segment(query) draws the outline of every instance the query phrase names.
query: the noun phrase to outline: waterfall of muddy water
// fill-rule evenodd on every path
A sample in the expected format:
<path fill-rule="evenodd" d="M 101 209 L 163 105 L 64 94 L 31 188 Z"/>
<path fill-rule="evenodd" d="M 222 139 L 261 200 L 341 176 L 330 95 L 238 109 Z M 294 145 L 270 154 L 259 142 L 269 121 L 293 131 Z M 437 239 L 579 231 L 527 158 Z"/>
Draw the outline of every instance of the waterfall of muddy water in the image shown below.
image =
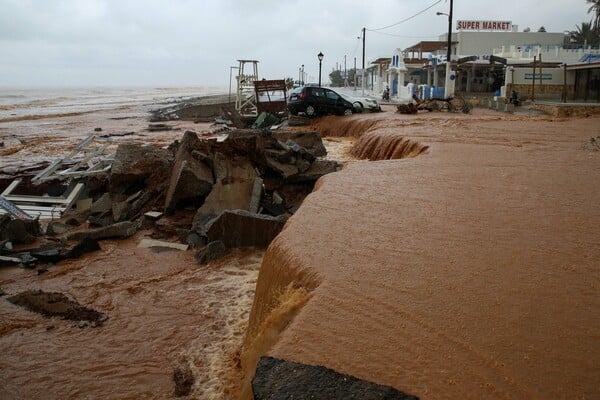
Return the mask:
<path fill-rule="evenodd" d="M 396 133 L 430 148 L 427 153 L 410 159 L 350 163 L 341 171 L 324 177 L 265 253 L 241 358 L 245 376 L 244 400 L 250 398 L 249 386 L 255 361 L 261 354 L 312 365 L 319 365 L 419 396 L 423 399 L 600 398 L 600 328 L 598 288 L 600 284 L 600 186 L 598 182 L 600 154 L 581 146 L 600 133 L 600 118 L 572 119 L 507 116 L 476 109 L 473 115 L 438 113 L 410 116 L 389 115 L 349 117 L 336 126 L 328 117 L 316 122 L 332 136 L 347 136 L 354 121 L 382 134 Z"/>
<path fill-rule="evenodd" d="M 174 398 L 173 369 L 180 366 L 190 369 L 196 379 L 189 398 L 208 399 L 224 399 L 237 390 L 238 379 L 239 349 L 247 323 L 262 254 L 259 250 L 235 251 L 223 259 L 204 266 L 197 265 L 191 252 L 156 252 L 135 247 L 146 232 L 140 232 L 134 238 L 118 241 L 101 241 L 102 250 L 49 268 L 49 272 L 38 277 L 33 269 L 0 268 L 0 288 L 11 295 L 28 289 L 62 292 L 84 305 L 107 314 L 109 318 L 102 327 L 81 329 L 71 321 L 43 317 L 11 304 L 3 296 L 0 301 L 0 399 L 81 399 L 85 398 L 154 399 Z"/>

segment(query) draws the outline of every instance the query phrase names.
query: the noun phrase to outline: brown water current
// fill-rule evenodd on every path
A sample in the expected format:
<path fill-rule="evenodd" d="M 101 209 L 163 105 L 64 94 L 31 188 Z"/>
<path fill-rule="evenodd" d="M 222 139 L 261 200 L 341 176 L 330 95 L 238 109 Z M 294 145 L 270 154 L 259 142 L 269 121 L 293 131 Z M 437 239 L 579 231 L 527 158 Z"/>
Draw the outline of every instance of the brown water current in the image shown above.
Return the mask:
<path fill-rule="evenodd" d="M 38 277 L 33 270 L 3 268 L 0 272 L 0 288 L 11 294 L 34 288 L 65 293 L 82 304 L 107 314 L 109 318 L 101 327 L 80 329 L 73 321 L 41 317 L 0 298 L 0 399 L 80 399 L 84 398 L 155 399 L 172 398 L 174 393 L 173 368 L 184 366 L 192 371 L 195 381 L 190 398 L 214 399 L 229 398 L 227 393 L 236 392 L 240 342 L 246 327 L 262 252 L 254 250 L 236 251 L 219 262 L 200 267 L 195 263 L 192 252 L 155 252 L 135 247 L 144 234 L 124 241 L 103 241 L 101 251 L 50 268 L 49 272 Z"/>
<path fill-rule="evenodd" d="M 266 353 L 271 356 L 325 367 L 399 389 L 426 399 L 499 399 L 600 398 L 600 292 L 600 208 L 600 153 L 581 146 L 600 132 L 600 118 L 570 119 L 508 116 L 477 110 L 474 116 L 431 114 L 385 118 L 367 127 L 369 134 L 400 135 L 430 148 L 425 155 L 401 160 L 349 163 L 343 171 L 324 177 L 264 255 L 242 360 L 249 383 L 257 345 L 271 326 L 282 327 L 274 315 L 284 315 L 285 323 Z M 305 305 L 282 314 L 282 293 L 287 286 L 306 291 L 308 298 Z M 341 128 L 325 118 L 317 124 L 331 135 L 346 136 L 351 127 Z"/>
<path fill-rule="evenodd" d="M 189 370 L 195 379 L 189 399 L 251 399 L 250 383 L 258 357 L 265 354 L 294 361 L 323 366 L 364 379 L 391 386 L 424 399 L 493 399 L 600 398 L 600 228 L 600 153 L 584 146 L 600 133 L 600 118 L 560 119 L 542 116 L 512 116 L 475 108 L 473 115 L 439 113 L 402 115 L 386 113 L 321 118 L 307 129 L 322 132 L 331 157 L 345 162 L 344 170 L 324 177 L 264 254 L 259 250 L 234 251 L 224 259 L 205 266 L 196 265 L 192 252 L 154 252 L 136 247 L 147 231 L 123 241 L 101 241 L 101 250 L 51 267 L 39 277 L 34 270 L 0 267 L 0 289 L 9 294 L 38 289 L 64 293 L 82 305 L 106 314 L 109 318 L 99 327 L 79 328 L 76 322 L 40 316 L 0 299 L 0 399 L 174 398 L 173 370 Z M 20 149 L 1 160 L 9 163 L 62 154 L 100 125 L 106 134 L 135 130 L 137 135 L 114 139 L 166 145 L 190 128 L 182 122 L 173 123 L 182 131 L 144 133 L 147 121 L 125 110 L 112 119 L 103 113 L 48 119 L 45 134 L 26 121 L 5 123 L 0 128 L 7 149 Z"/>

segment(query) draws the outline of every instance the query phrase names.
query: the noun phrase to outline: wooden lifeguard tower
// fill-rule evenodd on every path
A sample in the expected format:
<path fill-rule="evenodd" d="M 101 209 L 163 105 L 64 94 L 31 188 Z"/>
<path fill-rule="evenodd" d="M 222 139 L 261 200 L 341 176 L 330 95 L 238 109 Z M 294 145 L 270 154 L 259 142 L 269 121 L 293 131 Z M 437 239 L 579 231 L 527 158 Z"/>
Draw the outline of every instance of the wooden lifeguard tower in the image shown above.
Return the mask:
<path fill-rule="evenodd" d="M 258 60 L 236 60 L 239 62 L 239 66 L 237 80 L 237 88 L 235 108 L 239 114 L 245 117 L 257 115 L 257 100 L 255 94 L 255 89 L 254 82 L 258 80 Z"/>

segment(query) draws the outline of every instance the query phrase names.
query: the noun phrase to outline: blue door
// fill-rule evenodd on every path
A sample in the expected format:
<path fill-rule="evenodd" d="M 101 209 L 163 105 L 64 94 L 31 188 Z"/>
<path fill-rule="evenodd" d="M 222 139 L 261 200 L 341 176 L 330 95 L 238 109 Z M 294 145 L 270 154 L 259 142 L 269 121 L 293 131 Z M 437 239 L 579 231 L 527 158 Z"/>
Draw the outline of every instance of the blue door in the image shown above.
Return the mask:
<path fill-rule="evenodd" d="M 391 89 L 392 95 L 397 95 L 398 91 L 398 79 L 396 76 L 392 82 L 392 91 Z"/>

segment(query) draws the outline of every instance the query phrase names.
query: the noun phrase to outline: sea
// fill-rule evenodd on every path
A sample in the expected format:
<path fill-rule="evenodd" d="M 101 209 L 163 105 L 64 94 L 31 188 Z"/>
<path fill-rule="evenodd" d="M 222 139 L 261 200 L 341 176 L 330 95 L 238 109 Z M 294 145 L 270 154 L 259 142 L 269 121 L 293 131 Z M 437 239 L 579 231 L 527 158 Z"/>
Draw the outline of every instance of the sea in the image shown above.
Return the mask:
<path fill-rule="evenodd" d="M 228 89 L 224 87 L 208 86 L 200 86 L 198 87 L 0 87 L 0 122 L 30 116 L 40 116 L 70 114 L 98 110 L 104 110 L 126 106 L 146 106 L 150 108 L 154 106 L 163 106 L 194 98 L 219 94 L 226 94 Z"/>

